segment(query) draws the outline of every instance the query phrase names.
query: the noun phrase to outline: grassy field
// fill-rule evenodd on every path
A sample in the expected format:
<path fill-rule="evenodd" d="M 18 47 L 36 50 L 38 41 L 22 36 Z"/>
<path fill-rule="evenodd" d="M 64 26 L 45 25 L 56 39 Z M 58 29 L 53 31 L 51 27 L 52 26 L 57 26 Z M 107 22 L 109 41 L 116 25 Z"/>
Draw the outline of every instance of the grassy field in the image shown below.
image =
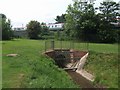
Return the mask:
<path fill-rule="evenodd" d="M 15 87 L 19 88 L 23 87 L 30 88 L 66 88 L 74 88 L 78 87 L 78 86 L 74 84 L 70 77 L 68 76 L 66 72 L 61 69 L 60 69 L 55 65 L 54 64 L 52 60 L 48 58 L 43 55 L 42 54 L 44 50 L 44 41 L 32 40 L 15 40 L 13 41 L 4 41 L 3 44 L 3 56 L 2 60 L 3 68 L 3 88 L 8 88 L 8 87 L 12 88 Z M 14 57 L 7 57 L 6 55 L 11 53 L 15 53 L 19 55 L 20 56 Z"/>
<path fill-rule="evenodd" d="M 15 39 L 17 40 L 9 41 L 3 41 L 2 44 L 2 59 L 3 69 L 2 67 L 3 73 L 3 88 L 5 88 L 10 87 L 10 88 L 14 87 L 21 88 L 21 87 L 32 88 L 36 87 L 37 88 L 67 88 L 74 88 L 78 87 L 71 79 L 68 75 L 64 70 L 58 68 L 54 63 L 54 61 L 48 58 L 41 54 L 43 53 L 45 48 L 44 49 L 45 41 L 43 40 L 31 40 L 19 39 Z M 94 74 L 96 77 L 95 83 L 102 84 L 109 87 L 117 87 L 118 71 L 117 64 L 118 66 L 117 60 L 118 48 L 117 44 L 98 44 L 90 43 L 89 45 L 90 55 L 87 63 L 85 69 Z M 86 48 L 86 44 L 82 43 L 76 43 L 74 47 L 77 49 L 82 50 L 80 49 Z M 19 55 L 16 57 L 7 57 L 6 55 L 11 53 L 15 53 Z M 62 42 L 66 45 L 68 44 L 69 46 L 69 42 L 64 42 L 66 41 Z M 110 80 L 113 80 L 111 83 Z"/>

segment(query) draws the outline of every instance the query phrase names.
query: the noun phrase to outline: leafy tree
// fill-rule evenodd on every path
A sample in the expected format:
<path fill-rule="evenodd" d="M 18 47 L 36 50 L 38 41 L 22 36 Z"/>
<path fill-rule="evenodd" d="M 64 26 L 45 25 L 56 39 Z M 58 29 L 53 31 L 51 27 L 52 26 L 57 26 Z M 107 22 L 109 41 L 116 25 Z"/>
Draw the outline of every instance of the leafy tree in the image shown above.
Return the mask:
<path fill-rule="evenodd" d="M 95 22 L 99 21 L 96 14 L 95 15 L 95 10 L 93 6 L 93 4 L 88 4 L 87 2 L 83 3 L 78 1 L 76 2 L 74 2 L 73 6 L 71 5 L 68 6 L 66 18 L 66 23 L 65 27 L 66 29 L 66 33 L 70 36 L 75 37 L 79 39 L 85 40 L 96 39 L 97 29 L 99 25 Z"/>
<path fill-rule="evenodd" d="M 116 34 L 114 30 L 112 30 L 113 26 L 111 23 L 112 22 L 116 22 L 116 17 L 120 16 L 119 15 L 118 11 L 119 9 L 119 4 L 118 4 L 115 2 L 105 2 L 101 3 L 101 7 L 100 5 L 99 10 L 102 12 L 98 14 L 96 12 L 96 8 L 94 8 L 93 4 L 86 2 L 75 1 L 73 5 L 69 5 L 67 11 L 66 18 L 65 31 L 68 36 L 72 37 L 76 37 L 77 39 L 88 40 L 93 42 L 93 41 L 97 42 L 95 41 L 104 42 L 114 42 L 115 40 L 115 36 Z"/>
<path fill-rule="evenodd" d="M 46 26 L 46 23 L 42 22 L 41 25 Z"/>
<path fill-rule="evenodd" d="M 56 22 L 57 23 L 63 23 L 67 20 L 65 20 L 65 15 L 67 14 L 61 14 L 63 15 L 59 16 L 60 15 L 56 16 L 56 20 L 55 18 Z"/>
<path fill-rule="evenodd" d="M 41 33 L 42 37 L 44 35 L 48 35 L 49 34 L 49 30 L 47 26 L 46 27 L 46 23 L 42 22 L 41 25 L 42 28 Z"/>
<path fill-rule="evenodd" d="M 102 12 L 98 15 L 100 15 L 101 19 L 100 27 L 98 32 L 99 38 L 100 41 L 103 42 L 108 42 L 106 43 L 111 42 L 115 42 L 115 34 L 116 36 L 115 30 L 111 29 L 113 28 L 113 24 L 112 26 L 111 22 L 117 22 L 116 17 L 120 16 L 119 15 L 118 11 L 120 6 L 120 4 L 117 3 L 112 1 L 107 1 L 105 2 L 106 1 L 102 2 L 100 8 L 99 6 L 99 10 Z"/>
<path fill-rule="evenodd" d="M 120 7 L 120 4 L 113 1 L 103 1 L 101 4 L 100 2 L 101 6 L 100 5 L 99 9 L 101 12 L 102 20 L 104 20 L 110 22 L 116 22 L 116 17 L 120 15 L 118 11 Z"/>
<path fill-rule="evenodd" d="M 0 14 L 1 19 L 0 23 L 1 21 L 0 27 L 2 30 L 2 40 L 8 40 L 12 39 L 13 35 L 11 23 L 12 22 L 8 19 L 7 18 L 4 14 Z"/>
<path fill-rule="evenodd" d="M 27 24 L 27 28 L 28 36 L 30 39 L 38 39 L 41 32 L 41 28 L 42 30 L 40 23 L 37 21 L 31 21 Z"/>
<path fill-rule="evenodd" d="M 99 30 L 98 31 L 99 41 L 105 43 L 110 43 L 115 42 L 115 30 L 113 30 L 111 24 L 107 23 L 109 22 L 101 21 Z"/>

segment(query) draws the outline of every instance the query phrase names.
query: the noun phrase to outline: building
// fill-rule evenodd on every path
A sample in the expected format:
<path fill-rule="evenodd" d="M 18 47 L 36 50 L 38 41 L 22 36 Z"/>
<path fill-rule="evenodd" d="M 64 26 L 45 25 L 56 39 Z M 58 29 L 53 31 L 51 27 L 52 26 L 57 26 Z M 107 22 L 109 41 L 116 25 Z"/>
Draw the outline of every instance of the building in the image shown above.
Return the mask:
<path fill-rule="evenodd" d="M 118 21 L 116 22 L 111 22 L 111 24 L 113 24 L 115 28 L 120 28 L 120 17 L 118 17 L 114 19 Z"/>
<path fill-rule="evenodd" d="M 22 31 L 26 29 L 25 27 L 14 27 L 13 30 L 16 31 Z"/>
<path fill-rule="evenodd" d="M 13 33 L 15 37 L 26 38 L 27 38 L 28 34 L 26 30 L 26 27 L 14 27 L 13 29 Z"/>
<path fill-rule="evenodd" d="M 47 27 L 49 28 L 49 30 L 55 31 L 59 30 L 63 30 L 64 23 L 50 23 L 48 25 L 47 23 Z"/>

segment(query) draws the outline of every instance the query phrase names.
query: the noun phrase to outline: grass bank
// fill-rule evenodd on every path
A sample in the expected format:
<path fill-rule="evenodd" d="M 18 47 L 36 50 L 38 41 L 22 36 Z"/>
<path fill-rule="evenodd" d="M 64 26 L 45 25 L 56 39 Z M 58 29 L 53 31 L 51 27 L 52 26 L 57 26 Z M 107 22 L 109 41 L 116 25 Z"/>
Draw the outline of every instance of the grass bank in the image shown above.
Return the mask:
<path fill-rule="evenodd" d="M 3 50 L 2 59 L 3 69 L 2 67 L 3 73 L 2 71 L 3 77 L 3 83 L 2 81 L 3 88 L 40 88 L 74 88 L 78 87 L 78 86 L 74 84 L 74 83 L 71 79 L 67 74 L 66 72 L 61 69 L 59 69 L 55 64 L 54 66 L 54 61 L 48 58 L 43 55 L 42 54 L 44 50 L 44 41 L 34 40 L 15 40 L 11 41 L 3 41 Z M 6 55 L 11 53 L 15 53 L 19 55 L 16 57 L 7 57 Z"/>
<path fill-rule="evenodd" d="M 89 56 L 86 64 L 85 67 L 86 70 L 95 76 L 95 79 L 94 84 L 97 84 L 101 86 L 101 85 L 105 87 L 112 88 L 118 88 L 118 54 L 116 53 L 97 53 L 93 51 L 90 51 L 89 54 Z"/>
<path fill-rule="evenodd" d="M 2 66 L 3 74 L 3 88 L 11 88 L 15 87 L 20 88 L 22 87 L 31 88 L 74 88 L 78 87 L 71 79 L 66 72 L 61 69 L 60 69 L 55 65 L 53 60 L 42 55 L 42 52 L 43 54 L 45 47 L 44 49 L 45 41 L 43 40 L 36 40 L 18 39 L 14 39 L 16 40 L 8 41 L 3 41 L 2 44 L 2 60 L 3 68 Z M 117 60 L 118 48 L 117 44 L 101 44 L 89 43 L 89 47 L 90 53 L 85 69 L 94 74 L 96 77 L 95 83 L 103 84 L 104 85 L 110 87 L 117 87 L 118 71 L 117 65 L 118 66 Z M 77 49 L 82 50 L 87 47 L 85 46 L 88 44 L 82 43 L 75 43 L 75 44 L 74 48 Z M 6 55 L 11 53 L 15 53 L 19 55 L 16 57 L 7 57 Z M 63 42 L 65 46 L 69 45 L 69 41 L 63 41 Z M 59 42 L 58 44 L 57 42 L 57 46 L 60 46 Z M 113 82 L 109 82 L 112 80 L 113 80 Z"/>

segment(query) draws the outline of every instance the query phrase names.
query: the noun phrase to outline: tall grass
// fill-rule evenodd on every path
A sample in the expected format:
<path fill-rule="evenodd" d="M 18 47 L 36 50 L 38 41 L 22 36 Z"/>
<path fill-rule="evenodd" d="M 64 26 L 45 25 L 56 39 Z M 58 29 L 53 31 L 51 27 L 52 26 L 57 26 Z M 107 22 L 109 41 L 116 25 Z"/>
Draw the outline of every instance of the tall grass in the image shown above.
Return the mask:
<path fill-rule="evenodd" d="M 109 53 L 98 53 L 91 51 L 90 51 L 89 55 L 85 68 L 88 72 L 92 73 L 95 77 L 95 82 L 93 83 L 97 84 L 102 85 L 106 87 L 113 88 L 118 88 L 118 54 L 112 53 L 107 54 Z"/>

